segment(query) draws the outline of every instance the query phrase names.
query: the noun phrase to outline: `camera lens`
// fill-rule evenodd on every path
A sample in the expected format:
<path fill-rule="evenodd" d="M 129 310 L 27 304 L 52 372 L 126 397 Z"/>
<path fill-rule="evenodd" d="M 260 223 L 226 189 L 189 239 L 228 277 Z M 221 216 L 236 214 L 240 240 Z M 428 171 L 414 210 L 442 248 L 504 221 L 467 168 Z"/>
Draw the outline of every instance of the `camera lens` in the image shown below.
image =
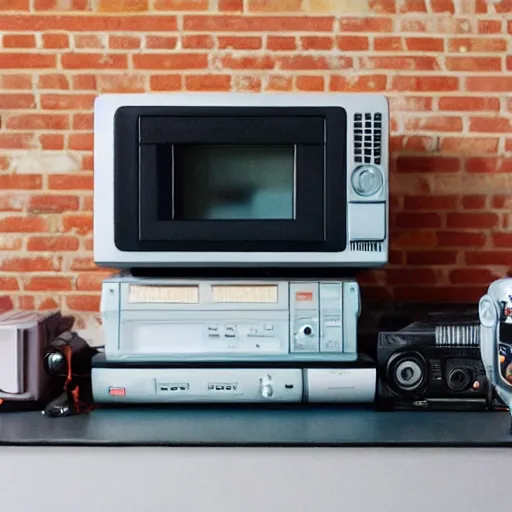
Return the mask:
<path fill-rule="evenodd" d="M 471 381 L 471 376 L 467 370 L 462 368 L 454 368 L 449 372 L 448 377 L 448 385 L 451 390 L 460 392 L 465 390 L 470 387 Z"/>

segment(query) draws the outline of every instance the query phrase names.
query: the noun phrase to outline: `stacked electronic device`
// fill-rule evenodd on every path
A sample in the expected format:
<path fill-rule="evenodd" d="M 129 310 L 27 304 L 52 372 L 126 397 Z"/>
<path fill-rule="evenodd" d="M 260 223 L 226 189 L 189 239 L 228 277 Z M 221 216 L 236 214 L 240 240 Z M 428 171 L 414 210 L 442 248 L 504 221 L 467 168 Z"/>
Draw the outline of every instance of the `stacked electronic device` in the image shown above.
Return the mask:
<path fill-rule="evenodd" d="M 95 146 L 94 247 L 96 264 L 121 270 L 103 283 L 101 305 L 106 351 L 93 359 L 92 383 L 95 402 L 121 403 L 226 402 L 374 402 L 376 390 L 376 363 L 358 352 L 357 334 L 361 300 L 357 271 L 386 264 L 388 257 L 388 103 L 383 95 L 333 94 L 290 95 L 276 94 L 217 94 L 101 95 L 95 104 Z"/>

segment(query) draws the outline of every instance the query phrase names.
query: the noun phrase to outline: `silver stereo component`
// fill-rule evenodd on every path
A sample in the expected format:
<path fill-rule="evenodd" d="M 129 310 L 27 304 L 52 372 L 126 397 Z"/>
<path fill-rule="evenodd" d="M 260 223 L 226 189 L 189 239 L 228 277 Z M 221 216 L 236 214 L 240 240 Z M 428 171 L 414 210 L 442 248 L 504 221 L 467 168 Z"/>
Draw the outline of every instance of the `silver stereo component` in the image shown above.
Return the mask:
<path fill-rule="evenodd" d="M 95 402 L 100 403 L 268 403 L 276 402 L 287 403 L 324 403 L 328 402 L 345 403 L 369 403 L 374 401 L 376 386 L 376 369 L 369 364 L 344 368 L 312 368 L 264 366 L 260 367 L 168 367 L 153 365 L 144 365 L 130 366 L 110 364 L 100 357 L 99 361 L 93 362 L 92 377 L 92 389 Z"/>
<path fill-rule="evenodd" d="M 108 361 L 183 361 L 190 362 L 213 361 L 355 361 L 357 357 L 357 323 L 360 311 L 359 285 L 353 280 L 332 281 L 245 280 L 205 280 L 153 278 L 137 278 L 128 273 L 114 276 L 104 281 L 102 291 L 101 310 L 105 335 L 105 354 Z"/>

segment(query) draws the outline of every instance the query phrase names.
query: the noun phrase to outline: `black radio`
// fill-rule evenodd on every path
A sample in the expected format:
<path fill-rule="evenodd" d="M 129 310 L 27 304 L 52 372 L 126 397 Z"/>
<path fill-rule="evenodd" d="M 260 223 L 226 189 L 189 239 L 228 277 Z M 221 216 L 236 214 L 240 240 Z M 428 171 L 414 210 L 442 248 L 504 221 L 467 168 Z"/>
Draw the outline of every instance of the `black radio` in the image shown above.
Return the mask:
<path fill-rule="evenodd" d="M 415 322 L 396 332 L 379 332 L 377 348 L 378 380 L 378 403 L 380 408 L 393 409 L 446 409 L 457 410 L 466 409 L 489 410 L 499 406 L 493 389 L 486 377 L 480 353 L 480 326 L 477 312 L 470 312 L 463 314 L 452 315 L 445 313 L 431 314 L 423 321 Z"/>

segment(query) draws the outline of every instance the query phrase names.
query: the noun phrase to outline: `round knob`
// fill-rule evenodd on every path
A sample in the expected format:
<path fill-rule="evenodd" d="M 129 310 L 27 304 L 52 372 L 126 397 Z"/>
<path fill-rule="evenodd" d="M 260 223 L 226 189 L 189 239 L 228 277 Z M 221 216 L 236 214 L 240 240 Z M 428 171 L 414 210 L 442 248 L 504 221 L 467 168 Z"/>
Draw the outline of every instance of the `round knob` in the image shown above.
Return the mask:
<path fill-rule="evenodd" d="M 377 167 L 370 165 L 363 165 L 355 169 L 352 175 L 352 185 L 356 193 L 361 196 L 367 197 L 376 194 L 383 187 L 383 177 L 381 172 Z"/>

